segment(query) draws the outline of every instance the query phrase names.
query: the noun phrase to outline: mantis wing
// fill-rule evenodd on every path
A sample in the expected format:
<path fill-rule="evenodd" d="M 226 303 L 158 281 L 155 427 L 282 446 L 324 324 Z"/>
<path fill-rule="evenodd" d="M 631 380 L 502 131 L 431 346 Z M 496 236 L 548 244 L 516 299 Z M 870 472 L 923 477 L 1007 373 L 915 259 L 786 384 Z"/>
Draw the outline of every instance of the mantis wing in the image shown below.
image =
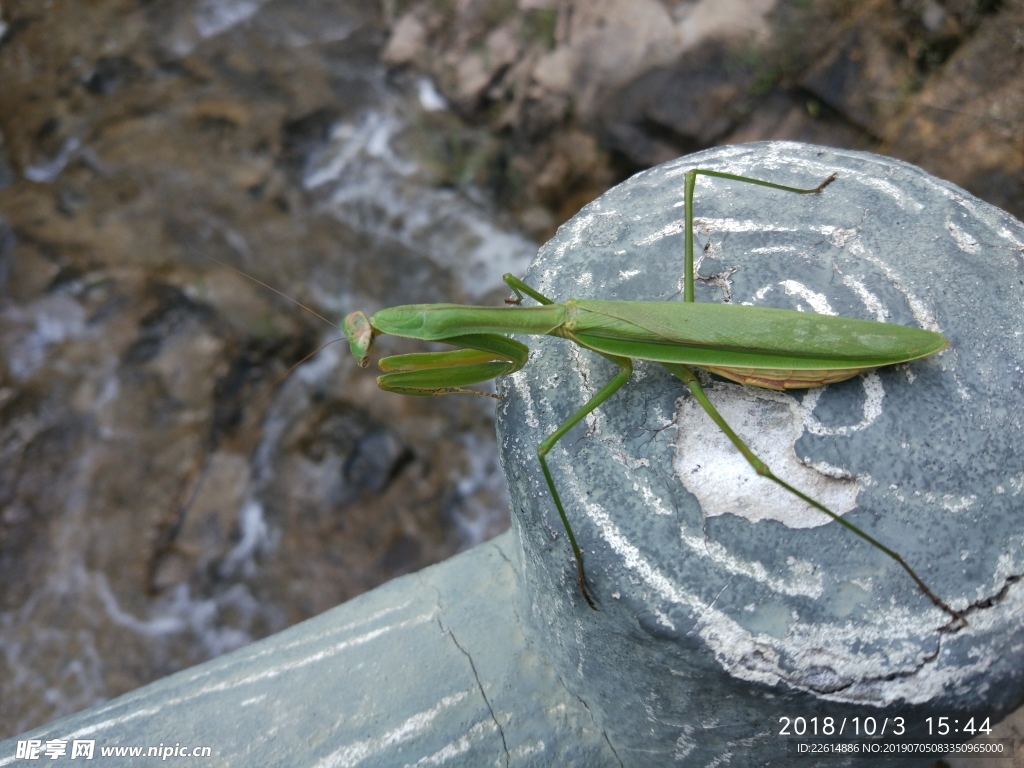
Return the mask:
<path fill-rule="evenodd" d="M 592 300 L 570 300 L 569 335 L 581 344 L 601 353 L 663 362 L 698 366 L 740 382 L 776 389 L 813 387 L 849 378 L 862 371 L 924 357 L 948 346 L 948 342 L 941 334 L 917 328 L 857 319 L 765 307 L 669 302 L 623 302 Z"/>

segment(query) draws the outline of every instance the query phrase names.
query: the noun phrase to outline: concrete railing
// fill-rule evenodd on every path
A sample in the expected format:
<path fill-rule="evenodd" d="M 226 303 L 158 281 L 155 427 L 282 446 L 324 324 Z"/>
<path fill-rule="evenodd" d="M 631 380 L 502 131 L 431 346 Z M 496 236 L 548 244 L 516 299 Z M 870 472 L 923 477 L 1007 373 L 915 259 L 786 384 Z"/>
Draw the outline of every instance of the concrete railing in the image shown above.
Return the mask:
<path fill-rule="evenodd" d="M 563 439 L 550 454 L 552 472 L 586 557 L 588 581 L 599 612 L 583 603 L 565 536 L 536 461 L 536 445 L 614 375 L 614 365 L 559 338 L 524 339 L 533 350 L 528 366 L 500 384 L 499 437 L 511 493 L 513 531 L 452 560 L 406 577 L 263 641 L 0 744 L 0 766 L 17 764 L 18 742 L 93 741 L 95 761 L 110 746 L 209 746 L 213 765 L 449 765 L 814 765 L 796 752 L 799 736 L 865 742 L 935 744 L 943 730 L 964 742 L 1024 702 L 1024 583 L 1024 373 L 1024 224 L 909 165 L 871 155 L 784 142 L 713 149 L 639 174 L 585 208 L 543 247 L 525 280 L 552 299 L 681 300 L 683 172 L 697 166 L 812 187 L 835 171 L 839 178 L 820 195 L 806 197 L 715 179 L 698 182 L 696 207 L 702 281 L 696 300 L 773 305 L 934 328 L 952 342 L 942 354 L 813 391 L 782 394 L 712 382 L 708 395 L 745 440 L 776 471 L 900 553 L 940 597 L 966 614 L 969 625 L 956 631 L 892 559 L 752 475 L 675 379 L 652 363 L 639 363 L 632 381 Z M 937 753 L 907 752 L 873 756 L 870 765 L 930 765 Z M 820 764 L 845 764 L 834 752 Z"/>

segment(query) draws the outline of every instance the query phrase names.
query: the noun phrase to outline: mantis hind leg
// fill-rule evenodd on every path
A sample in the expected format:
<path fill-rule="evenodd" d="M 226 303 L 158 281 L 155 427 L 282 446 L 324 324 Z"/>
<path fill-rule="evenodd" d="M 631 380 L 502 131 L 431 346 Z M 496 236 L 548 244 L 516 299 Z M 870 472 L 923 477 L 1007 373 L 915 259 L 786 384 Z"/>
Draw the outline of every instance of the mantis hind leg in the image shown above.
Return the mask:
<path fill-rule="evenodd" d="M 822 504 L 774 475 L 769 468 L 743 441 L 731 428 L 707 397 L 696 376 L 689 368 L 680 364 L 662 363 L 666 369 L 686 383 L 693 395 L 708 415 L 739 451 L 757 474 L 770 480 L 787 491 L 825 514 L 844 527 L 884 553 L 901 566 L 933 604 L 955 619 L 949 630 L 955 631 L 967 625 L 966 619 L 962 613 L 954 610 L 933 592 L 900 555 Z"/>
<path fill-rule="evenodd" d="M 838 176 L 834 173 L 815 188 L 802 188 L 792 187 L 750 177 L 716 171 L 700 169 L 693 169 L 684 174 L 684 213 L 685 221 L 684 244 L 685 265 L 684 286 L 684 302 L 695 302 L 694 296 L 693 199 L 697 175 L 702 175 L 736 181 L 799 194 L 818 194 Z"/>
<path fill-rule="evenodd" d="M 594 410 L 608 399 L 626 383 L 632 374 L 632 359 L 607 355 L 601 355 L 619 365 L 622 370 L 553 433 L 540 443 L 537 448 L 538 458 L 548 487 L 568 537 L 577 565 L 577 577 L 580 590 L 585 600 L 592 609 L 599 610 L 587 590 L 583 562 L 583 553 L 578 545 L 546 461 L 546 456 L 557 442 L 573 427 Z"/>

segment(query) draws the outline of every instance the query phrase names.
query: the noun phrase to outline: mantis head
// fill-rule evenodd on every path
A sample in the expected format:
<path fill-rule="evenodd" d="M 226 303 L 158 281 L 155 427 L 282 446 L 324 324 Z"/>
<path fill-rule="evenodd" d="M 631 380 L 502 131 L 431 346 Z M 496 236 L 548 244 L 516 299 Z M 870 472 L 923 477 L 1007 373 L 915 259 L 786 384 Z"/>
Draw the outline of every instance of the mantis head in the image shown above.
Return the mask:
<path fill-rule="evenodd" d="M 342 323 L 342 329 L 349 342 L 352 353 L 360 367 L 367 367 L 374 340 L 374 330 L 367 316 L 362 311 L 356 311 L 346 316 Z"/>

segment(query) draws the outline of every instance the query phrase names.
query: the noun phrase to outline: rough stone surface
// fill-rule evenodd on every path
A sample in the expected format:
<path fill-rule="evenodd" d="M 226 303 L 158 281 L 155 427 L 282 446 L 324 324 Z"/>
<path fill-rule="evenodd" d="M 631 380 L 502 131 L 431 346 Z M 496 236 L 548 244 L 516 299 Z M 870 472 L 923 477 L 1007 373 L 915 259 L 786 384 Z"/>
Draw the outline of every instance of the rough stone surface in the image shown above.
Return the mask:
<path fill-rule="evenodd" d="M 816 480 L 814 495 L 835 491 L 848 520 L 899 551 L 940 596 L 969 617 L 969 627 L 949 633 L 947 619 L 890 558 L 792 499 L 772 494 L 695 410 L 682 384 L 653 364 L 639 363 L 633 381 L 560 441 L 549 456 L 555 480 L 586 556 L 588 580 L 601 612 L 590 611 L 578 591 L 570 550 L 536 460 L 536 446 L 613 376 L 615 366 L 558 338 L 533 340 L 530 366 L 509 378 L 499 416 L 499 438 L 509 479 L 514 529 L 521 532 L 528 617 L 569 687 L 594 708 L 619 754 L 633 754 L 632 764 L 663 765 L 672 758 L 703 764 L 729 751 L 735 765 L 762 765 L 785 755 L 778 716 L 903 716 L 908 734 L 923 735 L 927 715 L 1002 717 L 1021 702 L 1024 665 L 1017 631 L 1024 613 L 1024 526 L 1021 522 L 1024 319 L 1019 311 L 1024 270 L 1024 226 L 1008 215 L 907 164 L 868 154 L 774 142 L 708 150 L 639 174 L 580 211 L 540 252 L 525 280 L 550 298 L 681 301 L 683 172 L 701 166 L 810 188 L 835 171 L 840 176 L 821 196 L 805 197 L 717 179 L 699 181 L 695 204 L 701 261 L 697 301 L 747 303 L 837 314 L 938 329 L 951 340 L 950 349 L 929 359 L 872 373 L 822 389 L 780 395 L 713 381 L 708 396 L 784 478 L 797 469 Z M 698 431 L 708 432 L 708 443 L 689 440 Z"/>
<path fill-rule="evenodd" d="M 556 672 L 526 642 L 515 607 L 518 582 L 510 558 L 515 547 L 507 534 L 441 565 L 399 579 L 339 607 L 239 651 L 162 680 L 107 703 L 19 736 L 21 740 L 92 739 L 96 742 L 92 765 L 125 765 L 126 757 L 101 757 L 100 747 L 174 745 L 211 746 L 212 757 L 198 762 L 223 766 L 359 766 L 438 765 L 523 767 L 541 765 L 622 766 L 585 704 L 564 688 Z M 17 765 L 15 740 L 0 742 L 0 766 Z M 66 756 L 55 763 L 78 765 Z"/>

